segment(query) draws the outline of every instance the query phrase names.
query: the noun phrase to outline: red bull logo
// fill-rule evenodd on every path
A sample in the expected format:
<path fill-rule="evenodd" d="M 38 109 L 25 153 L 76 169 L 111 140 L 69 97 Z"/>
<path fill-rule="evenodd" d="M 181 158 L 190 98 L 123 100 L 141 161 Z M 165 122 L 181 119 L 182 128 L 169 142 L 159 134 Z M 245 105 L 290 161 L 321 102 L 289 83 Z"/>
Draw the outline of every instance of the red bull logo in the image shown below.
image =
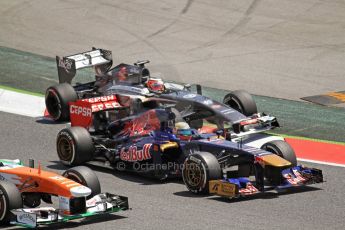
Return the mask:
<path fill-rule="evenodd" d="M 120 159 L 124 161 L 128 161 L 132 162 L 137 161 L 141 161 L 151 159 L 150 148 L 152 144 L 145 144 L 142 150 L 137 150 L 137 146 L 130 146 L 126 152 L 125 149 L 126 148 L 122 148 L 120 152 Z"/>

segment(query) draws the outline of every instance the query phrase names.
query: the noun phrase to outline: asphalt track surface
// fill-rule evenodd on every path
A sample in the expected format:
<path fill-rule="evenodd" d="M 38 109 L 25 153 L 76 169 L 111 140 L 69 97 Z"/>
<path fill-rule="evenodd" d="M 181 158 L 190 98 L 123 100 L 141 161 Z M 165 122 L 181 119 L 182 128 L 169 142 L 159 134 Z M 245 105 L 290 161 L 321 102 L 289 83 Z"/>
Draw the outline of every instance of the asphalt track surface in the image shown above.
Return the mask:
<path fill-rule="evenodd" d="M 132 210 L 84 222 L 81 226 L 76 222 L 55 226 L 59 229 L 67 228 L 86 229 L 228 229 L 343 229 L 344 225 L 345 204 L 343 187 L 345 182 L 345 172 L 343 168 L 320 165 L 306 164 L 313 167 L 317 167 L 323 170 L 326 182 L 300 191 L 281 194 L 268 194 L 250 199 L 228 200 L 212 196 L 195 196 L 189 193 L 181 181 L 175 180 L 163 183 L 137 175 L 94 168 L 100 180 L 103 191 L 107 191 L 128 196 Z M 1 147 L 0 158 L 39 159 L 44 169 L 61 172 L 66 168 L 58 162 L 55 147 L 55 137 L 58 131 L 66 126 L 65 124 L 48 124 L 38 122 L 32 118 L 0 112 Z"/>
<path fill-rule="evenodd" d="M 181 0 L 177 1 L 163 0 L 102 0 L 96 1 L 72 0 L 38 0 L 34 1 L 20 0 L 1 0 L 0 5 L 0 46 L 8 47 L 52 57 L 80 52 L 95 46 L 112 50 L 115 62 L 130 62 L 146 58 L 151 60 L 154 71 L 159 72 L 167 79 L 183 82 L 199 83 L 203 85 L 231 90 L 243 88 L 254 94 L 297 100 L 302 97 L 326 93 L 332 91 L 340 91 L 345 89 L 344 73 L 345 31 L 345 2 L 338 0 L 242 0 Z"/>

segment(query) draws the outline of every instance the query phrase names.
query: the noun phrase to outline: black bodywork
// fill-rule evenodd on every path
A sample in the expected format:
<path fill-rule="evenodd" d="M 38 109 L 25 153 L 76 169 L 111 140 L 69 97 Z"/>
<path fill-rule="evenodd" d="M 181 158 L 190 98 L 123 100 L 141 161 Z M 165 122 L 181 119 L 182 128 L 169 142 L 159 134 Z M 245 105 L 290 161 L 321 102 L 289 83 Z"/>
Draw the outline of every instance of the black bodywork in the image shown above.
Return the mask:
<path fill-rule="evenodd" d="M 132 65 L 122 63 L 112 68 L 112 64 L 111 51 L 93 48 L 93 51 L 61 58 L 56 58 L 58 67 L 59 83 L 67 83 L 71 84 L 73 78 L 78 68 L 94 67 L 96 75 L 95 74 L 96 81 L 81 84 L 77 84 L 73 87 L 76 92 L 79 99 L 104 95 L 117 94 L 139 95 L 146 97 L 159 97 L 176 101 L 176 108 L 180 113 L 181 118 L 188 122 L 192 128 L 198 129 L 203 126 L 204 118 L 208 118 L 208 122 L 216 125 L 218 129 L 226 129 L 228 134 L 226 138 L 238 138 L 244 135 L 250 129 L 254 129 L 254 132 L 260 132 L 269 130 L 280 126 L 276 118 L 262 114 L 255 114 L 248 117 L 230 106 L 202 95 L 201 85 L 197 85 L 197 92 L 192 92 L 189 85 L 181 85 L 173 83 L 164 83 L 164 90 L 159 92 L 151 90 L 145 83 L 150 79 L 150 71 L 144 66 L 149 61 L 141 61 L 137 62 Z M 124 67 L 128 76 L 125 82 L 118 82 L 117 75 Z M 247 125 L 242 125 L 241 121 L 249 120 L 256 119 L 255 124 Z"/>

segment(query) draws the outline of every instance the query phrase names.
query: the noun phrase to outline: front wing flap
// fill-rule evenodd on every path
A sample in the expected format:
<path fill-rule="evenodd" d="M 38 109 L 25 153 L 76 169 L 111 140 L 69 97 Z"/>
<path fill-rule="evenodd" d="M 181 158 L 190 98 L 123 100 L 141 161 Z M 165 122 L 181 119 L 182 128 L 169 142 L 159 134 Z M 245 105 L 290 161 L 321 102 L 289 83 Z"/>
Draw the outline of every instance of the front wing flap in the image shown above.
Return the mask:
<path fill-rule="evenodd" d="M 46 225 L 58 223 L 62 223 L 78 219 L 82 219 L 93 216 L 107 214 L 130 209 L 129 208 L 128 199 L 127 197 L 115 195 L 107 193 L 102 193 L 86 201 L 86 211 L 87 212 L 73 215 L 65 215 L 61 210 L 50 207 L 44 207 L 28 209 L 17 209 L 12 211 L 15 217 L 11 224 L 28 228 L 35 228 L 40 225 Z"/>
<path fill-rule="evenodd" d="M 323 175 L 321 170 L 314 168 L 308 168 L 300 165 L 298 166 L 282 170 L 281 174 L 282 178 L 282 183 L 279 185 L 274 187 L 270 186 L 266 187 L 262 192 L 257 186 L 256 188 L 255 182 L 250 181 L 248 178 L 229 178 L 218 180 L 211 180 L 209 183 L 209 190 L 210 194 L 218 195 L 223 197 L 234 198 L 247 196 L 265 192 L 274 189 L 278 191 L 282 189 L 295 187 L 304 186 L 317 183 L 323 183 Z"/>

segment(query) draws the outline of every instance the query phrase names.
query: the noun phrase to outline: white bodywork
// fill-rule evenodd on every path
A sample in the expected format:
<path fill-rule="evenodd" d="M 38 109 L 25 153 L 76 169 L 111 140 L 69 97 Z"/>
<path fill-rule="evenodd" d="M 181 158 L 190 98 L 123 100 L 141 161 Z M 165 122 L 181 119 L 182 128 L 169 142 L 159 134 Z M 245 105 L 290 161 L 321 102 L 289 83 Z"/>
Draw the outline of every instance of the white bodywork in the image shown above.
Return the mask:
<path fill-rule="evenodd" d="M 247 137 L 242 139 L 242 144 L 244 144 L 252 147 L 259 148 L 259 149 L 265 144 L 272 141 L 279 140 L 285 141 L 283 137 L 277 136 L 273 136 L 265 134 L 259 133 L 255 133 L 257 134 L 252 134 Z M 240 139 L 236 139 L 235 142 L 240 142 Z"/>

